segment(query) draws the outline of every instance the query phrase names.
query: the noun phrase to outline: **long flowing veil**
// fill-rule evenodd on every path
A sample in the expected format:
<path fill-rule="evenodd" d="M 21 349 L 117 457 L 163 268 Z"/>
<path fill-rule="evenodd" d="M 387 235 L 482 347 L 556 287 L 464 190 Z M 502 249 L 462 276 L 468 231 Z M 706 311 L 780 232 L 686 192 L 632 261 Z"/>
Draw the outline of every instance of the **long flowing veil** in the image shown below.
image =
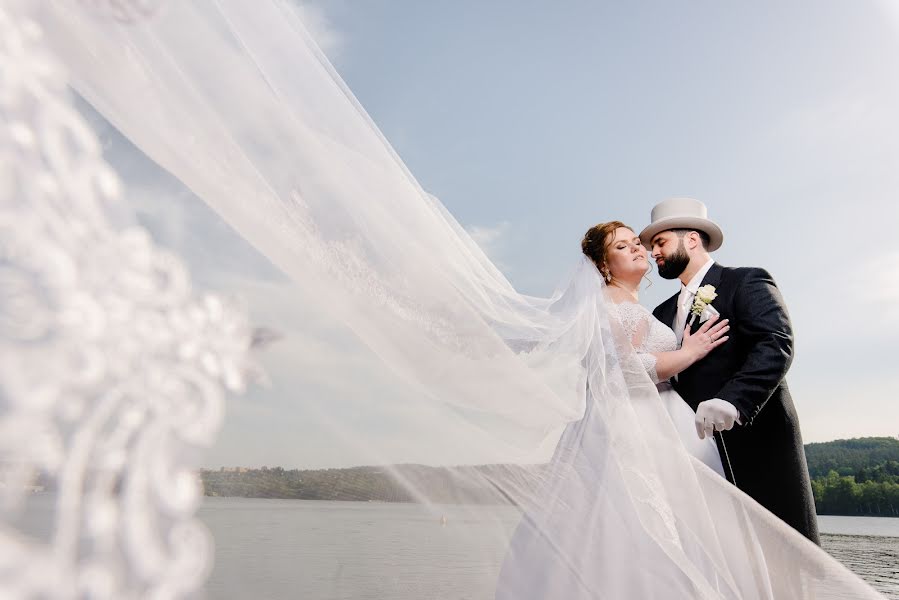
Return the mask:
<path fill-rule="evenodd" d="M 134 319 L 129 307 L 150 301 L 176 303 L 159 278 L 127 279 L 129 289 L 102 309 L 118 317 L 117 336 L 105 349 L 143 347 L 120 371 L 165 389 L 134 388 L 147 399 L 123 410 L 112 440 L 122 440 L 127 427 L 148 434 L 129 454 L 108 441 L 94 474 L 131 461 L 149 472 L 120 481 L 103 479 L 105 496 L 78 485 L 60 507 L 77 497 L 106 502 L 92 513 L 91 528 L 107 528 L 95 560 L 53 562 L 51 550 L 42 560 L 61 582 L 73 572 L 103 573 L 110 562 L 141 580 L 179 582 L 153 587 L 160 595 L 179 595 L 200 585 L 205 557 L 175 569 L 162 552 L 115 554 L 115 540 L 145 541 L 166 526 L 165 550 L 203 547 L 170 516 L 196 508 L 195 495 L 164 519 L 115 519 L 115 500 L 125 493 L 135 515 L 179 493 L 177 486 L 152 486 L 173 463 L 160 455 L 190 463 L 215 430 L 222 388 L 240 389 L 249 370 L 250 328 L 221 297 L 241 297 L 253 322 L 272 327 L 280 338 L 263 356 L 271 388 L 291 389 L 293 353 L 310 344 L 345 364 L 346 379 L 321 382 L 357 397 L 371 424 L 354 422 L 353 415 L 339 410 L 317 416 L 332 432 L 333 447 L 317 449 L 322 456 L 360 443 L 372 464 L 419 463 L 421 468 L 393 468 L 409 499 L 426 506 L 453 504 L 458 515 L 477 514 L 484 524 L 464 552 L 496 567 L 478 592 L 485 597 L 622 598 L 872 598 L 878 595 L 830 557 L 688 455 L 618 320 L 593 263 L 580 258 L 552 297 L 536 298 L 518 293 L 441 203 L 419 185 L 311 38 L 290 2 L 198 1 L 109 4 L 128 9 L 112 18 L 94 3 L 16 3 L 24 38 L 42 47 L 64 69 L 78 113 L 62 131 L 46 121 L 61 108 L 41 112 L 8 143 L 20 146 L 34 133 L 44 154 L 84 140 L 98 162 L 102 147 L 116 175 L 97 174 L 78 162 L 49 161 L 61 169 L 59 197 L 121 185 L 119 208 L 104 207 L 132 237 L 107 248 L 89 236 L 72 242 L 69 256 L 87 246 L 104 254 L 98 286 L 127 271 L 129 256 L 143 269 L 164 263 L 168 282 L 185 280 L 176 263 L 159 258 L 135 222 L 134 211 L 160 218 L 155 241 L 177 253 L 192 250 L 194 284 L 220 294 L 190 303 L 188 287 L 179 288 L 177 317 Z M 375 395 L 353 382 L 352 347 L 361 347 L 387 369 L 388 392 Z M 405 574 L 404 585 L 432 598 L 427 579 L 442 565 L 438 551 L 425 568 Z M 413 418 L 420 435 L 406 440 L 377 432 L 378 420 Z M 49 187 L 44 171 L 25 165 L 17 172 L 18 190 Z M 365 562 L 361 549 L 318 544 L 308 552 L 337 553 L 341 565 Z M 124 597 L 122 579 L 87 578 L 97 596 Z M 141 414 L 176 414 L 180 445 Z M 319 336 L 316 314 L 345 325 L 349 335 L 337 341 Z M 351 597 L 337 576 L 300 596 Z M 90 224 L 64 212 L 52 223 L 78 233 Z M 268 323 L 275 305 L 298 307 L 294 317 Z M 33 577 L 17 584 L 24 596 L 40 590 L 41 578 Z M 505 524 L 511 505 L 524 516 L 515 529 Z M 21 239 L 33 234 L 20 223 L 2 223 Z M 40 388 L 34 377 L 18 385 L 21 396 Z M 208 401 L 179 413 L 191 393 Z M 426 466 L 443 468 L 449 479 L 428 477 Z M 69 422 L 75 438 L 85 426 L 75 415 Z M 205 377 L 193 376 L 183 365 L 196 364 Z M 10 352 L 22 350 L 3 329 Z M 373 434 L 360 438 L 353 433 L 368 426 Z"/>

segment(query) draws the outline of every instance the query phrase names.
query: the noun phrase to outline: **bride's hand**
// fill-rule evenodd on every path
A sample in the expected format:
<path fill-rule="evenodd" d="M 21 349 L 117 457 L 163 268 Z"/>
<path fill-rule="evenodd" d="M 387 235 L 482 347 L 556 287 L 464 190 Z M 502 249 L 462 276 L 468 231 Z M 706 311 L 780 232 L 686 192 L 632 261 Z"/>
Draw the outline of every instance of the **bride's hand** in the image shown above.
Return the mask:
<path fill-rule="evenodd" d="M 693 358 L 694 362 L 702 359 L 714 349 L 726 342 L 729 338 L 726 334 L 729 329 L 729 320 L 726 319 L 718 322 L 719 316 L 715 314 L 705 322 L 695 333 L 691 334 L 689 323 L 685 328 L 682 345 L 682 349 L 688 352 Z"/>

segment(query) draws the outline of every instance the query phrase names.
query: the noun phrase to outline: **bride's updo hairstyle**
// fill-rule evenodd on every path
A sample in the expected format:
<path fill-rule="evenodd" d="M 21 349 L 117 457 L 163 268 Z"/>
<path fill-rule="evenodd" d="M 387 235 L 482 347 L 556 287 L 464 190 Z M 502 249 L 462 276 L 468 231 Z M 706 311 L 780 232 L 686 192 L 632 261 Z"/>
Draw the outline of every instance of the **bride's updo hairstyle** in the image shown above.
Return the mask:
<path fill-rule="evenodd" d="M 621 227 L 630 228 L 627 225 L 619 221 L 610 221 L 612 222 L 600 223 L 590 228 L 586 233 L 581 243 L 583 253 L 594 262 L 600 272 L 607 282 L 611 280 L 611 275 L 605 263 L 607 256 L 607 249 L 613 239 L 614 234 L 617 229 Z"/>

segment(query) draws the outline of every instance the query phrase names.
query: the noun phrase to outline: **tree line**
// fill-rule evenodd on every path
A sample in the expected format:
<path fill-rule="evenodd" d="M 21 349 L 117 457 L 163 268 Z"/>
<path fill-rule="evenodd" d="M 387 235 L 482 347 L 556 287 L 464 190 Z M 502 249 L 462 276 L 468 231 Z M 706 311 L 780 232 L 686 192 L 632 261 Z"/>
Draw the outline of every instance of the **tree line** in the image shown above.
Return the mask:
<path fill-rule="evenodd" d="M 367 466 L 337 469 L 301 470 L 287 470 L 281 467 L 252 469 L 238 468 L 200 471 L 205 492 L 209 496 L 239 496 L 244 497 L 393 502 L 427 502 L 455 504 L 505 504 L 514 502 L 513 497 L 520 499 L 535 488 L 544 469 L 542 466 L 488 465 L 452 467 L 435 467 L 420 465 L 390 465 L 386 466 Z"/>
<path fill-rule="evenodd" d="M 858 438 L 854 439 L 806 445 L 806 454 L 818 514 L 865 516 L 899 516 L 899 438 Z"/>
<path fill-rule="evenodd" d="M 307 470 L 262 467 L 257 469 L 237 468 L 201 471 L 201 475 L 206 495 L 319 500 L 342 500 L 396 502 L 416 502 L 426 500 L 439 503 L 490 504 L 513 503 L 527 497 L 538 486 L 545 471 L 545 466 L 490 465 L 451 467 L 433 467 L 418 465 L 392 465 L 329 469 Z M 818 514 L 846 515 L 899 516 L 899 439 L 872 437 L 808 444 L 805 449 Z"/>

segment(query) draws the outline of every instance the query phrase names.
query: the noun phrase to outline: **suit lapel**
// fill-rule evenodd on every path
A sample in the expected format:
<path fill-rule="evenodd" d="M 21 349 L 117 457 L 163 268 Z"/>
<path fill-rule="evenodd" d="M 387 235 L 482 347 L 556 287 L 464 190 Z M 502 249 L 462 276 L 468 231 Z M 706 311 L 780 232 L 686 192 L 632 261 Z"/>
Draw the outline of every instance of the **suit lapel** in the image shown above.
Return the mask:
<path fill-rule="evenodd" d="M 710 267 L 700 283 L 700 287 L 707 285 L 711 285 L 718 289 L 723 271 L 723 267 L 716 262 Z M 700 319 L 696 318 L 691 327 L 691 333 L 695 333 L 701 326 Z M 692 317 L 692 313 L 688 315 L 688 320 Z M 712 304 L 714 307 L 714 302 Z"/>
<path fill-rule="evenodd" d="M 679 296 L 679 292 L 661 304 L 658 308 L 658 320 L 665 324 L 668 327 L 673 329 L 677 308 L 677 300 Z"/>
<path fill-rule="evenodd" d="M 723 266 L 716 262 L 710 267 L 700 284 L 700 287 L 707 285 L 712 285 L 716 287 L 720 284 L 721 277 L 724 270 Z"/>

